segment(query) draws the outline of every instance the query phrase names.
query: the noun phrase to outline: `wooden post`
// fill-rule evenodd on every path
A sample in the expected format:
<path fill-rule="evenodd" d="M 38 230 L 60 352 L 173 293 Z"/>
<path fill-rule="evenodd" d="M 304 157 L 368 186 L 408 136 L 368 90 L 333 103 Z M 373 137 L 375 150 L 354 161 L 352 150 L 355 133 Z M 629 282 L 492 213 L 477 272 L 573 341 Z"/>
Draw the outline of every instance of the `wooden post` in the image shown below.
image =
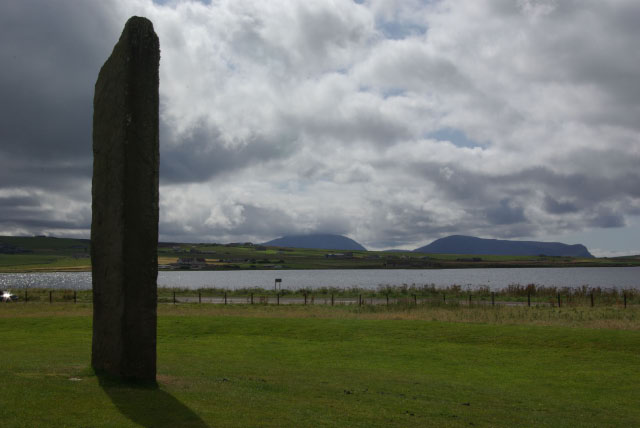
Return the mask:
<path fill-rule="evenodd" d="M 73 301 L 74 299 L 74 304 L 77 303 L 77 294 L 76 290 L 74 290 Z"/>
<path fill-rule="evenodd" d="M 470 307 L 471 305 L 472 300 L 472 296 L 470 293 L 468 297 L 468 303 Z"/>
<path fill-rule="evenodd" d="M 279 305 L 280 296 L 278 292 L 277 295 L 277 305 Z"/>
<path fill-rule="evenodd" d="M 307 294 L 305 291 L 304 296 L 304 305 L 307 305 Z"/>
<path fill-rule="evenodd" d="M 250 296 L 251 301 L 251 305 L 255 304 L 254 303 L 254 293 L 251 293 Z"/>
<path fill-rule="evenodd" d="M 227 302 L 227 293 L 225 290 L 224 295 L 224 303 L 226 306 Z"/>
<path fill-rule="evenodd" d="M 594 296 L 593 289 L 590 294 L 591 307 L 594 307 Z"/>
<path fill-rule="evenodd" d="M 386 297 L 386 303 L 388 307 L 389 305 L 389 295 L 387 292 Z"/>
<path fill-rule="evenodd" d="M 624 305 L 625 310 L 627 307 L 627 298 L 626 293 L 623 293 Z"/>
<path fill-rule="evenodd" d="M 531 298 L 530 291 L 527 295 L 527 304 L 529 308 L 531 305 L 531 300 L 530 296 Z"/>
<path fill-rule="evenodd" d="M 52 291 L 49 291 L 49 302 L 52 303 Z"/>
<path fill-rule="evenodd" d="M 447 294 L 443 293 L 443 302 L 446 303 L 446 295 Z"/>
<path fill-rule="evenodd" d="M 25 304 L 27 303 L 28 297 L 28 292 L 26 287 L 25 289 Z"/>
<path fill-rule="evenodd" d="M 495 306 L 495 293 L 493 292 L 491 292 L 491 298 L 492 306 Z"/>
<path fill-rule="evenodd" d="M 331 306 L 334 306 L 334 295 L 332 292 L 331 297 Z"/>
<path fill-rule="evenodd" d="M 413 295 L 414 299 L 414 305 L 417 306 L 417 295 L 415 294 Z"/>
<path fill-rule="evenodd" d="M 199 290 L 198 295 L 198 301 L 200 305 L 201 303 L 201 293 Z"/>
<path fill-rule="evenodd" d="M 363 305 L 362 304 L 362 295 L 359 295 L 359 306 Z"/>
<path fill-rule="evenodd" d="M 560 293 L 557 293 L 557 297 L 558 307 L 561 307 L 561 300 Z"/>

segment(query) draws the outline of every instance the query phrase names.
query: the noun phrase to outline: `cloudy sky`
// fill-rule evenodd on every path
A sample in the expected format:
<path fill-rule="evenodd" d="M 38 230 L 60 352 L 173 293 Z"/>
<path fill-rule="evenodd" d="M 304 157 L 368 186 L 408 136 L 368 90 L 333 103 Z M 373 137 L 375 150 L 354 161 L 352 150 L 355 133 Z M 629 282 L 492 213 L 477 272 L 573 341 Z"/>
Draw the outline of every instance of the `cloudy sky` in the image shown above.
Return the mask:
<path fill-rule="evenodd" d="M 491 238 L 532 239 L 584 244 L 598 256 L 640 252 L 640 3 L 636 0 L 304 0 L 212 0 L 208 2 L 168 0 L 2 0 L 0 10 L 0 235 L 44 234 L 88 238 L 90 226 L 92 97 L 97 74 L 131 15 L 148 16 L 160 38 L 161 240 L 193 242 L 265 241 L 285 234 L 319 232 L 345 234 L 371 249 L 398 248 L 412 249 L 453 233 Z"/>

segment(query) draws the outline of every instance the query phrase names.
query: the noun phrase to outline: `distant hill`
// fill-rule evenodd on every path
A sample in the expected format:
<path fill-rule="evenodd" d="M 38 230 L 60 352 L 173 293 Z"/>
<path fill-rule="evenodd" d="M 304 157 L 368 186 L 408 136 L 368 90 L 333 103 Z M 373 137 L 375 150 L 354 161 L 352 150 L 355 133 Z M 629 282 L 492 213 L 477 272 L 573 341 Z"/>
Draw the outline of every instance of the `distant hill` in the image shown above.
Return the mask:
<path fill-rule="evenodd" d="M 318 249 L 345 250 L 366 250 L 362 245 L 351 239 L 340 235 L 324 234 L 309 234 L 307 235 L 293 235 L 281 237 L 265 243 L 263 245 L 271 246 L 290 247 L 297 248 Z"/>
<path fill-rule="evenodd" d="M 536 256 L 540 255 L 553 256 L 564 256 L 590 258 L 594 257 L 585 246 L 580 244 L 570 245 L 554 242 L 518 241 L 491 239 L 486 239 L 468 236 L 454 235 L 436 240 L 430 244 L 419 248 L 413 251 L 423 253 L 456 254 L 481 255 L 527 255 Z"/>

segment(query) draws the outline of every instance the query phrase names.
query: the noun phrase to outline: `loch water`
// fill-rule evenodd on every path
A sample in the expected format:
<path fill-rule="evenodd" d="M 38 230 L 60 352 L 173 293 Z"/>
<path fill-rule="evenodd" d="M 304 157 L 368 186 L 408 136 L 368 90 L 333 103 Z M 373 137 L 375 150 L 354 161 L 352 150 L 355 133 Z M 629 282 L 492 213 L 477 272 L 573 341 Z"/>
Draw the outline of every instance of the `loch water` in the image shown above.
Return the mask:
<path fill-rule="evenodd" d="M 581 286 L 624 289 L 640 289 L 640 267 L 580 267 L 578 268 L 493 268 L 471 269 L 379 269 L 363 270 L 359 269 L 345 270 L 259 270 L 237 271 L 161 271 L 158 275 L 158 286 L 194 289 L 209 287 L 232 289 L 251 287 L 269 288 L 274 286 L 275 279 L 282 279 L 281 287 L 286 289 L 315 288 L 325 287 L 374 289 L 387 285 L 429 285 L 433 284 L 437 287 L 456 285 L 471 289 L 486 286 L 493 290 L 503 289 L 511 284 L 566 287 L 581 287 Z M 91 272 L 53 272 L 51 273 L 10 273 L 0 274 L 0 289 L 10 289 L 14 290 L 37 287 L 56 289 L 91 289 Z"/>

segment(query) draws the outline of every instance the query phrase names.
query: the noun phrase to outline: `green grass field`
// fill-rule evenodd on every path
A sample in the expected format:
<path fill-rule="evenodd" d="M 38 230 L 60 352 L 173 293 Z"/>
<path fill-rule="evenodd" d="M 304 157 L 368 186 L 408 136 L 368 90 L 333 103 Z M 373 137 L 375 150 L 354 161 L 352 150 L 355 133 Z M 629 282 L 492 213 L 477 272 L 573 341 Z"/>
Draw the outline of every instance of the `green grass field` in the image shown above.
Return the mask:
<path fill-rule="evenodd" d="M 158 389 L 130 386 L 95 376 L 89 369 L 91 330 L 90 305 L 59 303 L 53 304 L 0 305 L 0 362 L 4 371 L 0 393 L 0 425 L 4 427 L 77 427 L 334 426 L 362 427 L 381 426 L 537 426 L 566 427 L 638 426 L 640 420 L 640 322 L 637 308 L 592 310 L 594 318 L 610 318 L 615 310 L 627 318 L 627 330 L 610 328 L 614 323 L 587 324 L 573 308 L 427 308 L 419 310 L 314 306 L 182 305 L 159 305 Z M 556 321 L 545 326 L 535 325 L 535 317 Z"/>

